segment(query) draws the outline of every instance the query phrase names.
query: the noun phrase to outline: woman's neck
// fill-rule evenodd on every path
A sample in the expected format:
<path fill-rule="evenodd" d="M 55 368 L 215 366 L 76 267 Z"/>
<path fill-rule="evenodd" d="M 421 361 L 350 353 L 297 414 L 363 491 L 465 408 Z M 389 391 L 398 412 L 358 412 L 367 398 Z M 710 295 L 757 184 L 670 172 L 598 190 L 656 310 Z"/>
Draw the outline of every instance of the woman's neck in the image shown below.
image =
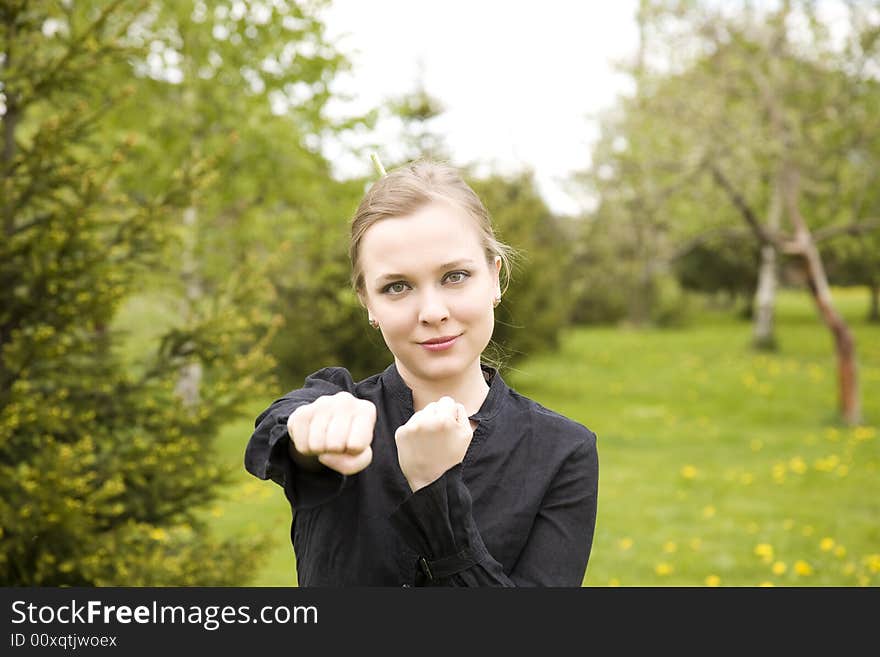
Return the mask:
<path fill-rule="evenodd" d="M 469 368 L 458 377 L 440 380 L 425 380 L 413 376 L 401 366 L 398 361 L 396 364 L 398 371 L 406 384 L 412 391 L 414 411 L 419 411 L 432 402 L 436 401 L 445 395 L 451 397 L 457 402 L 463 404 L 469 416 L 477 412 L 482 405 L 488 393 L 489 387 L 485 380 L 479 361 L 476 361 L 473 367 Z"/>

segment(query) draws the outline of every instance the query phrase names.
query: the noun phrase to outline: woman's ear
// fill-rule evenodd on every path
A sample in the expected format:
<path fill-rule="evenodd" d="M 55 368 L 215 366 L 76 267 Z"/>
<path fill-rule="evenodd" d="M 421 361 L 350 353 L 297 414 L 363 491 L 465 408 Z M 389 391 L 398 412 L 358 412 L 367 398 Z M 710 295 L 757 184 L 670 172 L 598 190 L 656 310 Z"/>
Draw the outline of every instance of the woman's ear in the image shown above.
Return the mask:
<path fill-rule="evenodd" d="M 500 272 L 502 265 L 502 261 L 501 257 L 496 255 L 493 261 L 494 269 L 493 273 L 494 277 L 494 283 L 497 297 L 501 297 L 500 280 Z"/>

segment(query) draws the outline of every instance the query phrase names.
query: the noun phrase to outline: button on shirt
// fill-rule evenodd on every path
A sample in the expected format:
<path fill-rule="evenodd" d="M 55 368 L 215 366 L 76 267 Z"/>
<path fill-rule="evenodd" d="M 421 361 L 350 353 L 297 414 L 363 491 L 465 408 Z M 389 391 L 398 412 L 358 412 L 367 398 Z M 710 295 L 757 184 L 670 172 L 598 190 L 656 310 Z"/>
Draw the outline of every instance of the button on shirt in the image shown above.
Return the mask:
<path fill-rule="evenodd" d="M 481 366 L 490 388 L 481 407 L 470 419 L 478 422 L 463 462 L 449 469 L 437 480 L 413 493 L 400 469 L 394 434 L 414 413 L 412 393 L 393 364 L 380 373 L 356 383 L 345 367 L 327 367 L 307 376 L 304 387 L 280 397 L 258 416 L 245 453 L 245 468 L 259 479 L 271 479 L 282 487 L 292 510 L 291 534 L 300 586 L 581 586 L 591 550 L 597 510 L 598 464 L 595 434 L 581 424 L 548 409 L 508 387 L 496 369 Z M 348 477 L 326 468 L 314 473 L 297 467 L 288 452 L 287 419 L 296 407 L 342 391 L 372 402 L 377 409 L 370 466 Z"/>

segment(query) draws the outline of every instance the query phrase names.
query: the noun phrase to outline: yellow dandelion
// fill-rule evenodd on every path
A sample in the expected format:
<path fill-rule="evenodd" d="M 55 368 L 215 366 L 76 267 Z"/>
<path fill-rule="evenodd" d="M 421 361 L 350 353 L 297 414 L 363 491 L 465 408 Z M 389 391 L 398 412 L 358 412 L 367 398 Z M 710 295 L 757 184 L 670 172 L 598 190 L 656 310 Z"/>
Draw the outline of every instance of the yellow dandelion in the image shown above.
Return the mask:
<path fill-rule="evenodd" d="M 662 548 L 665 553 L 673 553 L 677 551 L 677 544 L 672 541 L 667 541 Z"/>
<path fill-rule="evenodd" d="M 864 560 L 866 565 L 873 575 L 880 572 L 880 554 L 871 554 L 866 556 Z"/>
<path fill-rule="evenodd" d="M 876 430 L 872 427 L 863 426 L 859 426 L 853 429 L 853 437 L 858 441 L 868 440 L 874 438 L 876 434 Z"/>
<path fill-rule="evenodd" d="M 682 467 L 680 471 L 680 474 L 684 479 L 689 480 L 695 479 L 698 473 L 697 468 L 689 464 Z"/>
<path fill-rule="evenodd" d="M 618 542 L 618 546 L 620 550 L 625 551 L 631 549 L 634 543 L 632 539 L 628 537 L 624 537 L 626 538 L 621 538 Z"/>
<path fill-rule="evenodd" d="M 772 569 L 773 574 L 778 576 L 784 574 L 787 569 L 786 563 L 778 561 L 773 564 Z"/>
<path fill-rule="evenodd" d="M 703 509 L 702 514 L 704 518 L 709 518 L 713 517 L 716 513 L 716 508 L 712 505 L 708 505 Z"/>
<path fill-rule="evenodd" d="M 212 508 L 210 513 L 213 517 L 218 518 L 224 515 L 224 509 L 216 506 Z"/>
<path fill-rule="evenodd" d="M 769 581 L 764 581 L 760 583 L 757 585 L 760 587 L 773 587 L 776 585 L 775 584 Z"/>
<path fill-rule="evenodd" d="M 773 465 L 771 474 L 773 478 L 777 483 L 781 483 L 785 478 L 787 467 L 784 463 L 777 463 Z"/>
<path fill-rule="evenodd" d="M 713 574 L 706 577 L 704 581 L 707 587 L 716 587 L 720 586 L 721 580 L 719 576 Z"/>
<path fill-rule="evenodd" d="M 774 552 L 772 545 L 766 543 L 762 543 L 755 546 L 754 550 L 754 554 L 760 557 L 764 560 L 769 562 L 773 558 Z"/>
<path fill-rule="evenodd" d="M 756 377 L 752 373 L 748 373 L 742 377 L 742 382 L 747 388 L 751 388 L 755 386 L 757 382 Z"/>
<path fill-rule="evenodd" d="M 805 461 L 799 456 L 796 456 L 789 461 L 789 467 L 794 473 L 798 474 L 802 474 L 806 471 L 808 467 Z"/>
<path fill-rule="evenodd" d="M 812 575 L 814 571 L 810 564 L 802 560 L 797 560 L 794 565 L 794 570 L 797 575 L 802 576 L 807 576 Z"/>
<path fill-rule="evenodd" d="M 832 472 L 839 464 L 839 458 L 836 454 L 832 454 L 827 457 L 814 460 L 814 469 L 824 472 Z"/>
<path fill-rule="evenodd" d="M 654 569 L 656 574 L 659 576 L 667 576 L 671 574 L 674 570 L 673 566 L 667 562 L 663 562 L 656 564 Z"/>
<path fill-rule="evenodd" d="M 610 587 L 619 587 L 620 585 L 620 581 L 616 578 L 611 578 L 608 583 L 609 588 Z"/>
<path fill-rule="evenodd" d="M 835 546 L 835 542 L 833 538 L 829 537 L 825 537 L 820 540 L 819 546 L 822 551 L 827 552 L 831 551 Z"/>

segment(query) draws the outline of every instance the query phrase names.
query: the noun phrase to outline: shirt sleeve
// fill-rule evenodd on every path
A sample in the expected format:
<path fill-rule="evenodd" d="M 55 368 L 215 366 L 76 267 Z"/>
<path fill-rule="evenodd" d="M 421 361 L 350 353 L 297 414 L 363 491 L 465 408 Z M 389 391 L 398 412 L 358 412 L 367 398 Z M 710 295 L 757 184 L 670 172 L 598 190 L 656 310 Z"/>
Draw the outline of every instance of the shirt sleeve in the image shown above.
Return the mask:
<path fill-rule="evenodd" d="M 598 460 L 594 434 L 590 433 L 590 439 L 584 442 L 563 462 L 544 498 L 525 546 L 509 575 L 487 550 L 473 517 L 471 496 L 461 477 L 461 465 L 456 465 L 437 480 L 415 492 L 396 509 L 391 518 L 392 523 L 409 545 L 419 553 L 421 584 L 469 587 L 484 586 L 537 586 L 578 587 L 582 585 L 591 549 L 597 510 Z"/>
<path fill-rule="evenodd" d="M 254 431 L 250 438 L 245 451 L 244 466 L 249 473 L 263 480 L 270 479 L 281 486 L 291 504 L 298 509 L 316 506 L 336 496 L 341 490 L 346 480 L 346 476 L 325 467 L 316 472 L 310 472 L 296 466 L 289 453 L 287 423 L 289 417 L 297 407 L 311 403 L 322 396 L 335 394 L 341 391 L 354 392 L 354 384 L 349 372 L 343 368 L 325 368 L 307 376 L 304 387 L 290 392 L 275 401 L 256 418 Z"/>

